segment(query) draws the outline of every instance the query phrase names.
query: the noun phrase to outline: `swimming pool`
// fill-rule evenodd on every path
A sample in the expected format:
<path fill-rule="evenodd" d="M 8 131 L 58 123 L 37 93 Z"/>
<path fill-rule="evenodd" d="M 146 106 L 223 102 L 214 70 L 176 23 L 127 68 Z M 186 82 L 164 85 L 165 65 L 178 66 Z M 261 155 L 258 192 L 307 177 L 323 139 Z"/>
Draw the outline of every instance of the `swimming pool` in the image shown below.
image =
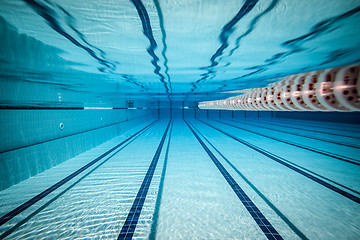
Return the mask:
<path fill-rule="evenodd" d="M 211 1 L 163 0 L 80 1 L 2 0 L 0 14 L 0 239 L 327 239 L 360 239 L 360 133 L 358 112 L 284 111 L 252 111 L 238 110 L 198 109 L 199 102 L 231 98 L 244 89 L 266 88 L 268 84 L 285 81 L 287 76 L 336 68 L 360 63 L 359 37 L 360 1 L 285 1 L 277 0 Z"/>
<path fill-rule="evenodd" d="M 335 130 L 317 126 L 315 122 L 306 122 L 296 130 L 289 127 L 290 121 L 272 121 L 228 119 L 198 119 L 155 120 L 145 121 L 123 134 L 67 161 L 1 192 L 0 196 L 2 200 L 1 213 L 9 212 L 28 200 L 32 201 L 23 208 L 3 225 L 1 237 L 28 239 L 57 238 L 104 238 L 113 239 L 126 233 L 126 237 L 160 239 L 264 239 L 271 234 L 270 239 L 355 239 L 359 234 L 358 222 L 359 214 L 359 174 L 358 147 L 360 134 L 357 125 L 330 124 Z M 314 130 L 318 132 L 310 134 L 314 139 L 296 135 Z M 40 198 L 38 193 L 47 193 Z"/>

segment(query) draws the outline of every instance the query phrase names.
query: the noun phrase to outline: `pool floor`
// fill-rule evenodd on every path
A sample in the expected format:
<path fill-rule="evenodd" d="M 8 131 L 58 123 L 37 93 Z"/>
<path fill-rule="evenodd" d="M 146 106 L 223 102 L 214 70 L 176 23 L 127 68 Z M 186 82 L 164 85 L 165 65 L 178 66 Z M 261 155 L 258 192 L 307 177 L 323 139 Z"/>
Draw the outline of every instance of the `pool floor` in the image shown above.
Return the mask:
<path fill-rule="evenodd" d="M 291 120 L 231 119 L 148 119 L 150 120 L 127 130 L 123 134 L 48 170 L 0 192 L 0 239 L 220 239 L 360 239 L 360 129 L 357 125 Z"/>

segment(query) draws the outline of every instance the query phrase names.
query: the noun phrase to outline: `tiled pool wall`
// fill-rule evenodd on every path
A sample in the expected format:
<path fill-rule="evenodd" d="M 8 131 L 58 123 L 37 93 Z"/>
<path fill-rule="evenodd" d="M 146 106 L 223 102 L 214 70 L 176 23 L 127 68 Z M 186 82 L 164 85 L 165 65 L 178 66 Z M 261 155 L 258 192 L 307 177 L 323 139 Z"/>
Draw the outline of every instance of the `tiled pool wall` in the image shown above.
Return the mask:
<path fill-rule="evenodd" d="M 11 186 L 69 159 L 98 145 L 120 134 L 138 123 L 154 117 L 152 110 L 138 110 L 115 109 L 113 110 L 0 110 L 0 140 L 1 144 L 0 149 L 0 191 Z"/>

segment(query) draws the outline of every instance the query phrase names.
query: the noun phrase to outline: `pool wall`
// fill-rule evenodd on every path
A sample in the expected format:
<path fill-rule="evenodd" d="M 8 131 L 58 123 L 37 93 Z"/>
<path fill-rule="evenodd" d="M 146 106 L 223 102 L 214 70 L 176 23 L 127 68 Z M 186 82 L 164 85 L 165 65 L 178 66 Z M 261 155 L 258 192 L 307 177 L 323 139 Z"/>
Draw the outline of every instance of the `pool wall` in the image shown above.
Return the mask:
<path fill-rule="evenodd" d="M 55 166 L 112 138 L 122 133 L 132 126 L 149 118 L 154 118 L 153 110 L 119 109 L 112 110 L 0 110 L 0 140 L 1 144 L 0 149 L 0 191 Z"/>

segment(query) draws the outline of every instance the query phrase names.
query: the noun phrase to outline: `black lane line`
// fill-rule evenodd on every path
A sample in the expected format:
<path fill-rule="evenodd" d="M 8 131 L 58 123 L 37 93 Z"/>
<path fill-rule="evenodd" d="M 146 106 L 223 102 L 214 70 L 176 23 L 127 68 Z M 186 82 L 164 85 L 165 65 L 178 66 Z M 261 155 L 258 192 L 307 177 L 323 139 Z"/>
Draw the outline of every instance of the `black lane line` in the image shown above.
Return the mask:
<path fill-rule="evenodd" d="M 248 211 L 263 232 L 268 239 L 283 239 L 271 224 L 246 194 L 232 177 L 223 166 L 215 156 L 200 138 L 186 120 L 184 120 L 198 141 L 207 153 L 220 172 L 238 197 L 244 206 Z"/>
<path fill-rule="evenodd" d="M 324 155 L 332 158 L 346 162 L 360 166 L 360 162 L 358 160 L 343 156 L 333 153 L 328 152 L 323 150 L 321 150 L 311 147 L 289 141 L 275 137 L 271 137 L 267 135 L 266 135 L 253 131 L 230 124 L 224 122 L 218 121 L 217 122 L 233 127 L 252 133 L 271 139 L 277 141 L 287 144 L 297 147 L 307 150 Z"/>
<path fill-rule="evenodd" d="M 358 149 L 360 148 L 359 146 L 348 143 L 340 142 L 327 139 L 319 137 L 315 137 L 303 134 L 290 132 L 282 130 L 270 128 L 269 127 L 259 126 L 254 124 L 246 123 L 242 123 L 240 124 L 244 124 L 261 128 L 267 129 L 273 131 L 280 132 L 293 135 L 307 138 L 317 140 L 334 144 L 350 147 Z M 233 122 L 237 122 L 238 123 L 237 121 L 233 121 Z"/>
<path fill-rule="evenodd" d="M 345 189 L 356 194 L 359 194 L 360 196 L 360 192 L 348 187 L 344 185 L 334 181 L 317 173 L 312 171 L 297 164 L 292 162 L 285 159 L 281 159 L 284 161 L 292 165 L 309 173 L 322 179 L 332 183 Z"/>
<path fill-rule="evenodd" d="M 289 228 L 293 230 L 295 234 L 297 234 L 300 238 L 304 240 L 308 239 L 288 218 L 273 204 L 272 204 L 270 200 L 266 199 L 268 198 L 262 194 L 260 190 L 249 181 L 236 167 L 232 164 L 230 160 L 225 157 L 205 136 L 196 128 L 193 124 L 189 123 L 204 139 L 229 165 L 235 172 L 239 174 L 239 175 L 264 201 L 289 227 Z"/>
<path fill-rule="evenodd" d="M 344 137 L 351 138 L 360 139 L 360 137 L 354 136 L 352 136 L 340 134 L 328 132 L 316 130 L 314 130 L 302 128 L 297 127 L 293 126 L 278 124 L 276 124 L 272 122 L 271 123 L 268 121 L 260 121 L 258 120 L 254 122 L 256 122 L 260 124 L 264 124 L 277 126 L 285 128 L 296 129 L 303 131 L 316 132 L 318 133 L 331 135 Z M 293 124 L 296 125 L 296 123 Z M 236 122 L 238 122 L 237 120 Z M 339 131 L 341 131 L 340 129 Z"/>
<path fill-rule="evenodd" d="M 53 198 L 40 207 L 28 216 L 9 229 L 1 235 L 0 234 L 0 239 L 3 239 L 8 236 L 14 232 L 21 226 L 27 222 L 33 217 L 43 210 L 75 186 L 92 173 L 105 163 L 110 159 L 117 154 L 131 143 L 134 141 L 149 129 L 148 127 L 147 129 L 143 131 L 131 140 L 108 157 L 87 173 L 72 184 Z"/>
<path fill-rule="evenodd" d="M 312 124 L 307 122 L 296 122 L 294 123 L 299 124 L 310 127 L 315 127 L 323 129 L 332 130 L 342 131 L 354 133 L 359 131 L 353 127 L 348 126 L 344 126 L 342 127 L 346 128 L 348 129 L 339 128 L 332 126 L 327 125 L 325 126 L 320 123 L 317 124 L 317 123 Z M 277 119 L 276 121 L 285 124 L 287 124 L 287 121 L 282 121 Z M 354 128 L 353 130 L 348 128 Z M 339 123 L 338 126 L 340 125 Z M 292 119 L 291 121 L 293 121 Z"/>
<path fill-rule="evenodd" d="M 296 172 L 314 181 L 335 192 L 340 194 L 345 197 L 355 202 L 360 204 L 360 198 L 357 197 L 322 180 L 304 171 L 299 168 L 292 165 L 286 162 L 291 162 L 263 149 L 243 140 L 232 135 L 222 130 L 207 123 L 203 122 L 205 124 L 230 137 L 231 138 L 252 149 L 271 159 Z"/>
<path fill-rule="evenodd" d="M 164 182 L 166 173 L 168 157 L 170 145 L 171 137 L 172 135 L 173 123 L 172 123 L 169 134 L 169 137 L 166 150 L 161 177 L 160 181 L 159 188 L 156 201 L 155 208 L 152 220 L 151 231 L 150 230 L 149 240 L 155 240 L 156 238 L 157 227 L 159 214 L 162 196 Z"/>
<path fill-rule="evenodd" d="M 47 140 L 23 146 L 9 149 L 4 151 L 1 151 L 0 154 L 4 153 L 21 149 L 34 146 L 36 145 L 45 143 L 60 139 L 69 137 L 80 134 L 96 130 L 103 128 L 108 127 L 119 124 L 126 122 L 128 121 L 126 120 L 127 121 L 123 121 L 110 124 L 103 126 L 98 127 L 86 130 L 79 132 L 78 132 L 64 136 L 62 136 Z"/>
<path fill-rule="evenodd" d="M 66 183 L 99 161 L 108 155 L 115 150 L 129 141 L 137 135 L 144 131 L 155 123 L 157 121 L 154 121 L 128 138 L 109 150 L 90 162 L 79 169 L 58 182 L 42 192 L 21 205 L 6 214 L 0 218 L 0 226 L 7 222 L 14 217 L 45 197 Z"/>
<path fill-rule="evenodd" d="M 153 175 L 155 170 L 166 138 L 171 122 L 170 120 L 161 140 L 152 161 L 144 178 L 140 188 L 125 221 L 125 222 L 117 239 L 132 239 L 139 218 L 141 213 L 142 208 L 146 198 Z"/>

